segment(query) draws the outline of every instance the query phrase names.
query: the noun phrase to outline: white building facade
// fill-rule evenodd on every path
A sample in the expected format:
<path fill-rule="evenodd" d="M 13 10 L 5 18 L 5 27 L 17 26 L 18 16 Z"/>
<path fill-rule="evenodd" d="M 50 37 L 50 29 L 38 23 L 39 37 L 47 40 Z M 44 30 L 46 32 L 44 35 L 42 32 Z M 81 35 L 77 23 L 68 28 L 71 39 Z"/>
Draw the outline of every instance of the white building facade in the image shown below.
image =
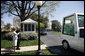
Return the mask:
<path fill-rule="evenodd" d="M 21 22 L 23 25 L 23 32 L 36 32 L 36 26 L 37 22 L 29 18 L 29 19 L 26 20 Z"/>

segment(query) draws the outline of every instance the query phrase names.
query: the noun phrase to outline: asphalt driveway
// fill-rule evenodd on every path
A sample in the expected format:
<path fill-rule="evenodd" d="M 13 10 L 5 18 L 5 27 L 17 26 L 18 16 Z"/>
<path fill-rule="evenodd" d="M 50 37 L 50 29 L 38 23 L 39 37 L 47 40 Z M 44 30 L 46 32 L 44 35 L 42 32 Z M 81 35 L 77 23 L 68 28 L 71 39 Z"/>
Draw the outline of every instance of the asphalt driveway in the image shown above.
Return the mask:
<path fill-rule="evenodd" d="M 54 46 L 61 45 L 61 37 L 60 37 L 52 32 L 53 31 L 49 31 L 48 33 L 47 31 L 47 35 L 41 36 L 41 41 L 43 42 L 48 46 Z"/>
<path fill-rule="evenodd" d="M 61 39 L 62 38 L 51 31 L 50 31 L 46 33 L 48 34 L 47 35 L 41 36 L 41 41 L 45 43 L 48 47 L 47 48 L 50 52 L 55 53 L 59 55 L 82 55 L 84 54 L 80 52 L 73 49 L 71 49 L 67 51 L 64 50 L 62 46 Z"/>

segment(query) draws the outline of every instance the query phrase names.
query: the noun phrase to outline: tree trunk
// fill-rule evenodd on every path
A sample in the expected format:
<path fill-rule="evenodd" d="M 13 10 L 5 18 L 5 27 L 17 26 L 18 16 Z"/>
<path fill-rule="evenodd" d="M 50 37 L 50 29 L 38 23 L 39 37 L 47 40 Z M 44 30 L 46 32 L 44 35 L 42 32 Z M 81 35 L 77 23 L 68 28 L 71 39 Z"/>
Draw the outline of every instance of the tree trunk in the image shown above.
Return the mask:
<path fill-rule="evenodd" d="M 21 33 L 23 31 L 23 24 L 21 23 Z M 22 22 L 22 21 L 21 21 Z"/>

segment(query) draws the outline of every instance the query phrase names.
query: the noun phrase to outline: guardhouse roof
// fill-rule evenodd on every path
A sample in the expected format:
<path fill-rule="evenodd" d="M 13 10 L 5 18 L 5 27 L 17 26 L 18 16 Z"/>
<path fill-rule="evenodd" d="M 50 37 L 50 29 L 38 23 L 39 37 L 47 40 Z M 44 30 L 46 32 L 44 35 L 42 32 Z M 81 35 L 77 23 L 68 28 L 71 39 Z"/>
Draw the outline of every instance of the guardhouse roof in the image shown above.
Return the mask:
<path fill-rule="evenodd" d="M 27 19 L 27 20 L 20 22 L 23 23 L 38 23 L 30 18 Z"/>

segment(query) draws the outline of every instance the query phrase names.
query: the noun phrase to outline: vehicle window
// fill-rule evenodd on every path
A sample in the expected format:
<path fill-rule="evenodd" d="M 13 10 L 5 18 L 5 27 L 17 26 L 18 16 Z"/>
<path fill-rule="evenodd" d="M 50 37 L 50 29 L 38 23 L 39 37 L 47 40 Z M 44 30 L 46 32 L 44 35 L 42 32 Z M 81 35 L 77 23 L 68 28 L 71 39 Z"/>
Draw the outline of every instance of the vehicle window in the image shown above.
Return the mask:
<path fill-rule="evenodd" d="M 84 29 L 80 29 L 80 37 L 83 38 L 84 38 Z"/>
<path fill-rule="evenodd" d="M 78 19 L 79 27 L 84 27 L 84 15 L 78 15 Z"/>
<path fill-rule="evenodd" d="M 63 34 L 74 36 L 74 20 L 73 16 L 69 16 L 71 17 L 66 17 L 64 21 L 63 30 Z"/>

